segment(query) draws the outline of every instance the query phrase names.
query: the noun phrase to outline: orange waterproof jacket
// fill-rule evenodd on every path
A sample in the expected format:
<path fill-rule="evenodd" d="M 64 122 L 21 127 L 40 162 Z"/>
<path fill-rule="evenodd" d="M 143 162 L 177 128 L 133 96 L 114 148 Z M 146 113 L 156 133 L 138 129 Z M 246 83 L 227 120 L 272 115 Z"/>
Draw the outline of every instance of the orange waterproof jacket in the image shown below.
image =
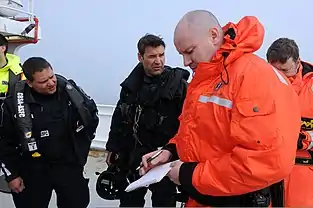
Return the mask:
<path fill-rule="evenodd" d="M 293 169 L 291 173 L 285 180 L 285 198 L 286 200 L 285 205 L 295 207 L 309 207 L 313 206 L 313 162 L 312 158 L 313 152 L 313 106 L 313 66 L 310 64 L 302 61 L 297 74 L 293 77 L 290 77 L 289 79 L 298 95 L 301 107 L 301 111 L 302 121 L 301 130 L 299 135 L 297 148 L 298 148 L 296 160 L 296 164 Z"/>
<path fill-rule="evenodd" d="M 175 146 L 179 157 L 184 163 L 180 169 L 180 182 L 191 198 L 198 201 L 198 194 L 216 196 L 229 196 L 240 195 L 258 190 L 266 187 L 281 180 L 289 174 L 294 164 L 297 140 L 300 127 L 300 109 L 297 96 L 287 78 L 264 60 L 253 54 L 262 45 L 264 34 L 264 28 L 255 17 L 243 17 L 238 24 L 228 23 L 223 29 L 225 33 L 224 43 L 210 62 L 199 64 L 192 80 L 188 87 L 187 95 L 180 119 L 180 127 L 177 134 L 167 146 Z"/>
<path fill-rule="evenodd" d="M 298 150 L 305 150 L 303 151 L 298 151 L 297 156 L 300 158 L 307 157 L 311 157 L 306 150 L 312 150 L 313 146 L 312 138 L 313 136 L 313 109 L 312 105 L 313 101 L 313 65 L 306 62 L 301 61 L 300 67 L 299 67 L 298 72 L 294 77 L 290 77 L 289 79 L 291 83 L 299 97 L 301 109 L 301 131 L 299 136 L 298 145 Z"/>

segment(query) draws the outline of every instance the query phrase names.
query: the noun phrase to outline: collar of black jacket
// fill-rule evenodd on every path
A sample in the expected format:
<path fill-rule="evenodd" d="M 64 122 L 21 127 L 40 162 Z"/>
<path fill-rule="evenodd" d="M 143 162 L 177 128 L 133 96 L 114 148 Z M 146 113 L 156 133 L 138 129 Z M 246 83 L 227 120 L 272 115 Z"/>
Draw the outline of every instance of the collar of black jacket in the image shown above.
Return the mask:
<path fill-rule="evenodd" d="M 139 62 L 131 72 L 129 75 L 120 85 L 122 88 L 126 88 L 133 92 L 137 92 L 140 88 L 144 80 L 145 76 L 144 68 L 142 64 L 142 63 Z M 179 76 L 178 80 L 179 79 L 183 79 L 187 81 L 189 79 L 190 73 L 190 72 L 184 69 L 178 67 L 174 68 L 172 68 L 169 66 L 165 65 L 164 68 L 165 68 L 163 73 L 159 76 L 154 78 L 155 79 L 160 79 L 164 81 L 171 81 L 173 77 Z"/>
<path fill-rule="evenodd" d="M 65 90 L 63 90 L 65 86 L 62 86 L 62 84 L 57 83 L 57 89 L 56 94 L 50 95 L 44 95 L 39 93 L 33 89 L 31 88 L 26 84 L 25 85 L 24 95 L 25 97 L 25 103 L 38 103 L 38 97 L 39 99 L 44 98 L 42 99 L 47 98 L 45 99 L 54 98 L 56 95 L 58 100 L 59 100 L 61 96 L 61 93 Z"/>

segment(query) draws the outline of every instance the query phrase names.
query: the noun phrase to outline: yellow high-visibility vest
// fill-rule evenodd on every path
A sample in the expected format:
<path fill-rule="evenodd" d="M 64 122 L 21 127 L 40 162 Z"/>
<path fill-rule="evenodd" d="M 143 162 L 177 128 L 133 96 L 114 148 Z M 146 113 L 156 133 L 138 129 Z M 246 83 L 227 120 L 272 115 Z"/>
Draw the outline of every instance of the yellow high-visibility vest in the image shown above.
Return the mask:
<path fill-rule="evenodd" d="M 11 85 L 15 83 L 12 82 L 17 82 L 17 81 L 26 79 L 23 73 L 23 71 L 20 65 L 20 59 L 18 56 L 11 54 L 7 53 L 6 55 L 7 61 L 7 65 L 2 68 L 0 68 L 0 99 L 3 99 L 8 91 L 10 84 L 11 81 Z"/>

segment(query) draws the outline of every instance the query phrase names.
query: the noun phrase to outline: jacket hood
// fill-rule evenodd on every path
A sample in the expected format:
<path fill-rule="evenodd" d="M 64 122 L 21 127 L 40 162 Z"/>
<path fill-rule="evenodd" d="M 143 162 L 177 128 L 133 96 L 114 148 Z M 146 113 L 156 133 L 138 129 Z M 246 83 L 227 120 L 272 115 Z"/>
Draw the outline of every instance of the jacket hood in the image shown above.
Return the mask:
<path fill-rule="evenodd" d="M 202 63 L 199 64 L 201 65 L 209 63 L 215 63 L 224 62 L 225 67 L 240 57 L 245 53 L 252 53 L 258 50 L 261 46 L 263 42 L 264 38 L 264 29 L 263 25 L 259 22 L 257 18 L 253 16 L 246 16 L 241 19 L 237 24 L 230 22 L 222 28 L 224 33 L 224 38 L 222 46 L 218 49 L 216 53 L 213 57 L 211 61 Z"/>
<path fill-rule="evenodd" d="M 245 16 L 236 24 L 230 22 L 223 27 L 224 35 L 224 43 L 218 51 L 216 55 L 218 57 L 227 54 L 227 57 L 224 63 L 225 67 L 226 66 L 231 63 L 237 59 L 245 53 L 252 53 L 256 51 L 260 48 L 263 43 L 265 31 L 263 26 L 256 17 L 252 16 Z"/>
<path fill-rule="evenodd" d="M 224 41 L 221 47 L 217 51 L 213 57 L 211 61 L 199 63 L 197 68 L 195 72 L 195 75 L 191 84 L 192 86 L 206 79 L 211 76 L 217 75 L 224 71 L 227 66 L 235 61 L 245 53 L 252 53 L 259 49 L 263 43 L 264 35 L 264 28 L 257 18 L 252 16 L 246 16 L 241 19 L 237 24 L 230 22 L 223 27 L 224 35 Z"/>

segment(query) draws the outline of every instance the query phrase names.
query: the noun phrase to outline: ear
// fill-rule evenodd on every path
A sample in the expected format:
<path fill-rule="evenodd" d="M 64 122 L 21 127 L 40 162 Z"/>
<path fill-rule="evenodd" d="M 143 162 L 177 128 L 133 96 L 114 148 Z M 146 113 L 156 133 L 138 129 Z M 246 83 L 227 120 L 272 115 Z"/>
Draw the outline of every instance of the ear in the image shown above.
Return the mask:
<path fill-rule="evenodd" d="M 214 45 L 219 44 L 221 38 L 220 37 L 221 35 L 219 29 L 216 27 L 212 27 L 214 28 L 210 28 L 209 31 L 209 35 L 210 43 L 211 41 Z"/>
<path fill-rule="evenodd" d="M 143 56 L 139 53 L 136 55 L 138 56 L 138 60 L 139 62 L 143 62 Z"/>
<path fill-rule="evenodd" d="M 27 80 L 26 81 L 26 82 L 31 89 L 33 86 L 31 81 Z"/>
<path fill-rule="evenodd" d="M 5 52 L 6 48 L 6 46 L 0 46 L 0 52 L 3 53 Z"/>
<path fill-rule="evenodd" d="M 299 70 L 301 63 L 301 61 L 299 57 L 295 63 L 296 63 L 297 70 Z"/>
<path fill-rule="evenodd" d="M 297 65 L 300 65 L 301 63 L 301 61 L 299 57 L 298 60 L 296 62 Z"/>

